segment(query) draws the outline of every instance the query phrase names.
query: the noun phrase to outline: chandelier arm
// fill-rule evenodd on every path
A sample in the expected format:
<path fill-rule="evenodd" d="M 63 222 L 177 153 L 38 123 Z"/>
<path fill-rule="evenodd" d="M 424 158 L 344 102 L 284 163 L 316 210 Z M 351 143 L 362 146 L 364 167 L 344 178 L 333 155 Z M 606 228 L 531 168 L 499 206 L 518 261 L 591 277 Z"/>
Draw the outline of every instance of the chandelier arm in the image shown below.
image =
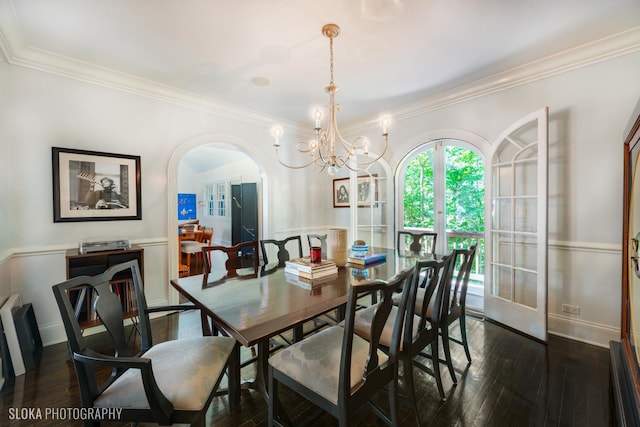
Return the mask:
<path fill-rule="evenodd" d="M 318 163 L 318 159 L 314 158 L 309 162 L 305 164 L 299 165 L 294 165 L 288 164 L 281 160 L 279 156 L 279 150 L 276 150 L 276 157 L 279 163 L 288 168 L 293 169 L 302 169 L 311 166 L 315 163 Z M 324 169 L 324 165 L 318 164 L 318 166 L 322 166 Z"/>

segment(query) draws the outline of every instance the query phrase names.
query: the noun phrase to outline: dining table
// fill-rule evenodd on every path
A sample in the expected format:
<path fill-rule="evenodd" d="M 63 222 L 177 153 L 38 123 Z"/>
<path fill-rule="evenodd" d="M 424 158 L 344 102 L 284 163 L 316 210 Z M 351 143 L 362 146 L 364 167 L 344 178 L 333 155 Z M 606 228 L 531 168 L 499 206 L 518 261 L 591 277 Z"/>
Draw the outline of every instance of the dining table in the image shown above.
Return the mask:
<path fill-rule="evenodd" d="M 339 268 L 334 280 L 326 281 L 321 285 L 311 287 L 284 272 L 284 268 L 271 268 L 267 265 L 254 274 L 226 279 L 223 273 L 191 276 L 173 279 L 169 282 L 180 294 L 201 310 L 203 314 L 211 320 L 215 329 L 236 339 L 237 343 L 229 365 L 228 386 L 230 410 L 234 410 L 240 402 L 241 386 L 241 366 L 239 346 L 252 347 L 257 345 L 257 358 L 256 377 L 252 386 L 268 399 L 266 381 L 271 338 L 288 330 L 295 330 L 294 341 L 301 338 L 302 324 L 331 311 L 343 309 L 347 302 L 349 287 L 375 279 L 387 280 L 405 269 L 413 268 L 417 260 L 442 256 L 429 253 L 399 253 L 393 249 L 376 249 L 376 253 L 386 252 L 386 259 L 371 265 L 348 264 Z M 207 328 L 203 320 L 204 334 L 208 333 Z"/>

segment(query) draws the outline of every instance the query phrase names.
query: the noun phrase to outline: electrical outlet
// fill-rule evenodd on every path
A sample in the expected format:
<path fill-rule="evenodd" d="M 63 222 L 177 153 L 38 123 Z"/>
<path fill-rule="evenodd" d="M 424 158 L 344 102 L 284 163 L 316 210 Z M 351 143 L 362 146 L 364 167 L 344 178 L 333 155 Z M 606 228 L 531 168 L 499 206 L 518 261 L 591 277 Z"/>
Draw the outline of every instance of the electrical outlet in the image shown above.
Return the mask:
<path fill-rule="evenodd" d="M 562 304 L 562 311 L 566 313 L 575 314 L 580 314 L 580 306 L 573 305 L 567 304 Z"/>

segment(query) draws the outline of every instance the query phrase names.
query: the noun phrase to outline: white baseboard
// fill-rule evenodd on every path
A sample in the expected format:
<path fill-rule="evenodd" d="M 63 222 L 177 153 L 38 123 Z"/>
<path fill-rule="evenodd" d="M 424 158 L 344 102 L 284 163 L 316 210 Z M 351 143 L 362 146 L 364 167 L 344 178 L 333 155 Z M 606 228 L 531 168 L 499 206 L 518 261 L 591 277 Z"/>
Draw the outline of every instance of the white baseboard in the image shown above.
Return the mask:
<path fill-rule="evenodd" d="M 620 340 L 620 330 L 614 327 L 581 320 L 555 314 L 548 314 L 548 332 L 549 334 L 563 337 L 593 345 L 608 348 L 610 340 Z"/>

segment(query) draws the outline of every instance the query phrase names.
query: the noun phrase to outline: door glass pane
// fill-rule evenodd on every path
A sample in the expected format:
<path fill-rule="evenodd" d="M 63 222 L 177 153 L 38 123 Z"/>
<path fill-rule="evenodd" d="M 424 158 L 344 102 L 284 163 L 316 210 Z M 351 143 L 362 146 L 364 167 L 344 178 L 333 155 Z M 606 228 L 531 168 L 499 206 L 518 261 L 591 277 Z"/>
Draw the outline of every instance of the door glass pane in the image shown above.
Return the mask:
<path fill-rule="evenodd" d="M 535 159 L 516 163 L 514 164 L 515 184 L 514 195 L 519 196 L 535 196 L 537 193 L 537 164 Z"/>
<path fill-rule="evenodd" d="M 513 194 L 513 176 L 512 178 L 513 170 L 512 164 L 508 164 L 494 165 L 492 169 L 492 178 L 493 196 L 497 197 L 512 196 Z"/>
<path fill-rule="evenodd" d="M 512 208 L 511 210 L 512 203 L 511 199 L 498 199 L 493 201 L 492 220 L 492 228 L 496 230 L 512 230 Z"/>
<path fill-rule="evenodd" d="M 534 309 L 537 308 L 537 274 L 533 272 L 529 272 L 520 270 L 515 270 L 515 277 L 514 284 L 515 282 L 514 295 L 514 302 Z"/>
<path fill-rule="evenodd" d="M 534 235 L 524 235 L 515 233 L 514 236 L 513 261 L 513 267 L 535 271 L 538 262 L 537 257 L 537 237 Z"/>
<path fill-rule="evenodd" d="M 537 199 L 533 198 L 520 199 L 522 198 L 514 200 L 515 207 L 514 230 L 520 232 L 536 232 L 537 228 Z"/>
<path fill-rule="evenodd" d="M 512 269 L 508 267 L 498 266 L 494 266 L 493 271 L 493 279 L 492 294 L 493 296 L 503 298 L 510 301 L 512 298 Z"/>
<path fill-rule="evenodd" d="M 434 199 L 435 195 L 434 186 L 433 163 L 434 149 L 427 149 L 422 152 L 413 159 L 406 167 L 404 178 L 403 199 L 404 209 L 403 228 L 422 228 L 434 230 Z"/>
<path fill-rule="evenodd" d="M 492 239 L 493 261 L 498 264 L 508 265 L 512 265 L 512 254 L 513 254 L 511 242 L 511 234 L 506 233 L 492 232 Z"/>
<path fill-rule="evenodd" d="M 496 151 L 492 160 L 492 163 L 494 164 L 510 163 L 517 155 L 522 148 L 509 140 L 503 140 L 500 144 L 499 148 Z"/>
<path fill-rule="evenodd" d="M 445 146 L 445 195 L 446 217 L 446 231 L 454 233 L 479 233 L 484 232 L 484 164 L 483 159 L 471 150 L 457 146 Z"/>

